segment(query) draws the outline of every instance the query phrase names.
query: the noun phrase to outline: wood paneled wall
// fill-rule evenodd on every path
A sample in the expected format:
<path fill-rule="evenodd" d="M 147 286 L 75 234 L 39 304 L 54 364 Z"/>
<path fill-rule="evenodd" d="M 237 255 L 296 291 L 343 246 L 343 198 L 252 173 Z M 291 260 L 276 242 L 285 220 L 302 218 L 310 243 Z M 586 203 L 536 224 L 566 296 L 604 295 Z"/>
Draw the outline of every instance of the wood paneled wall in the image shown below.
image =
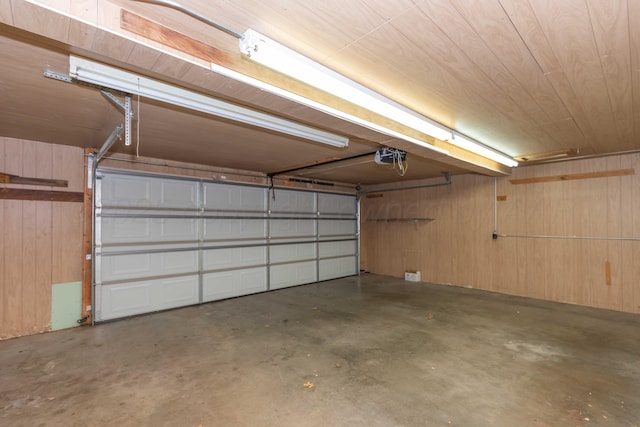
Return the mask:
<path fill-rule="evenodd" d="M 424 281 L 471 287 L 510 294 L 636 313 L 640 312 L 640 209 L 640 153 L 517 168 L 511 177 L 495 179 L 477 175 L 454 176 L 450 193 L 445 186 L 389 192 L 362 196 L 362 244 L 361 267 L 370 272 L 400 277 L 408 270 L 420 270 Z M 514 185 L 511 179 L 621 170 L 630 168 L 636 170 L 634 175 Z M 436 219 L 430 222 L 379 222 L 372 219 L 427 217 Z M 509 236 L 491 239 L 496 217 L 498 234 Z M 501 201 L 494 203 L 496 194 Z"/>
<path fill-rule="evenodd" d="M 53 284 L 80 281 L 82 261 L 81 255 L 83 208 L 83 203 L 40 201 L 0 200 L 0 339 L 46 331 L 50 329 L 51 317 L 51 293 Z M 26 177 L 68 180 L 68 188 L 31 186 L 0 183 L 0 187 L 83 192 L 83 152 L 80 148 L 7 138 L 0 138 L 0 172 Z"/>

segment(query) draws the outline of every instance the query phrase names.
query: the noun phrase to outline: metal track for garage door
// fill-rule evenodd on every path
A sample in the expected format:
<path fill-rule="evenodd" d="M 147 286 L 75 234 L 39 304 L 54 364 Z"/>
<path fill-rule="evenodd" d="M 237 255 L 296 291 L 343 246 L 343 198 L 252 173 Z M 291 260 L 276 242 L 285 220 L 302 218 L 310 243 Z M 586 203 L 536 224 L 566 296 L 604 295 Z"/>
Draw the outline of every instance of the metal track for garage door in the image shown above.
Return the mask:
<path fill-rule="evenodd" d="M 94 270 L 94 319 L 98 322 L 330 279 L 358 274 L 359 262 L 358 204 L 355 196 L 317 192 L 279 189 L 270 197 L 271 191 L 262 187 L 221 183 L 198 179 L 168 177 L 107 170 L 98 170 L 96 181 Z"/>

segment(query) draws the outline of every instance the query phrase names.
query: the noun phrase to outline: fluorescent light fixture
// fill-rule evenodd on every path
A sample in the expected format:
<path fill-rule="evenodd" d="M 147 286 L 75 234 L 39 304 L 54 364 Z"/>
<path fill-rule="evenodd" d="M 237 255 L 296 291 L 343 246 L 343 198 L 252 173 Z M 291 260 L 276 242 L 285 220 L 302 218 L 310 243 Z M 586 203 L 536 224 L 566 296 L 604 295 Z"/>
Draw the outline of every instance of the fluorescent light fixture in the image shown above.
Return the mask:
<path fill-rule="evenodd" d="M 261 64 L 357 105 L 438 139 L 445 140 L 450 137 L 451 131 L 437 123 L 343 76 L 307 58 L 253 30 L 248 29 L 240 39 L 240 50 L 251 59 Z"/>
<path fill-rule="evenodd" d="M 437 139 L 453 143 L 456 138 L 462 138 L 456 135 L 454 139 L 454 131 L 338 73 L 298 53 L 251 29 L 247 29 L 239 40 L 240 51 L 252 60 L 272 69 L 392 120 Z M 373 123 L 336 110 L 332 109 L 334 115 L 392 136 L 397 137 L 444 154 L 450 153 L 432 145 Z M 489 158 L 507 166 L 517 166 L 517 162 L 505 155 L 498 153 L 468 139 L 464 138 L 466 149 L 475 153 Z M 301 101 L 309 106 L 314 101 Z"/>
<path fill-rule="evenodd" d="M 213 98 L 191 91 L 131 73 L 99 63 L 71 55 L 70 60 L 70 75 L 78 80 L 130 94 L 134 94 L 151 99 L 224 118 L 262 128 L 305 139 L 338 147 L 346 147 L 349 141 L 347 137 L 324 131 L 257 111 Z"/>
<path fill-rule="evenodd" d="M 392 136 L 429 149 L 444 155 L 449 155 L 448 151 L 440 148 L 433 145 L 377 124 L 317 102 L 281 88 L 218 65 L 211 63 L 212 71 L 246 84 L 247 84 L 273 94 L 331 115 L 376 131 L 386 135 Z"/>
<path fill-rule="evenodd" d="M 459 147 L 500 163 L 509 167 L 518 167 L 518 162 L 511 158 L 510 158 L 503 154 L 497 152 L 458 134 L 453 134 L 448 142 Z"/>

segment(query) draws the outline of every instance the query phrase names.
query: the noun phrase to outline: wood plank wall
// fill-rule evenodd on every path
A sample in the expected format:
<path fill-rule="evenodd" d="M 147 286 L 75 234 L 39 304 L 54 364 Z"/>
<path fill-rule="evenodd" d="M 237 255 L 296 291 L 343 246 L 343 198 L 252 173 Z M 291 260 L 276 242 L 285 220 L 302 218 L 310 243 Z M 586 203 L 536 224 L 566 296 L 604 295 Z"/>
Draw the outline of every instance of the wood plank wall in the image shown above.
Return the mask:
<path fill-rule="evenodd" d="M 82 203 L 38 201 L 0 200 L 0 339 L 36 333 L 49 330 L 51 322 L 51 293 L 53 284 L 81 281 Z M 10 188 L 26 188 L 44 190 L 83 191 L 83 152 L 81 148 L 0 137 L 0 171 L 18 176 L 68 180 L 69 186 L 65 188 L 2 184 L 0 186 Z"/>
<path fill-rule="evenodd" d="M 402 277 L 407 270 L 420 270 L 424 281 L 471 287 L 510 294 L 636 313 L 640 313 L 640 240 L 615 240 L 621 238 L 640 238 L 640 154 L 624 155 L 517 168 L 513 176 L 496 179 L 497 195 L 504 201 L 497 201 L 497 232 L 502 235 L 599 237 L 611 239 L 572 238 L 500 237 L 492 240 L 494 225 L 494 178 L 476 175 L 454 176 L 450 194 L 445 186 L 372 194 L 362 197 L 362 245 L 361 268 L 372 273 Z M 515 185 L 508 179 L 620 170 L 634 168 L 635 175 Z M 370 220 L 394 217 L 428 217 L 436 219 L 431 222 L 375 222 Z"/>

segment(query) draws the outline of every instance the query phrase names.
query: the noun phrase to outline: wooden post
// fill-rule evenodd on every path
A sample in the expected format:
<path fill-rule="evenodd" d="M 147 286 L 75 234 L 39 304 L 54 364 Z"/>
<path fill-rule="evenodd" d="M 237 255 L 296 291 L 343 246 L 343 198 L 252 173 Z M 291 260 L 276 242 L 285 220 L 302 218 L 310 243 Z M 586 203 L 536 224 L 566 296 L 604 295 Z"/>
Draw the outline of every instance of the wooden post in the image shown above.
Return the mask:
<path fill-rule="evenodd" d="M 86 148 L 84 160 L 84 196 L 83 219 L 83 236 L 82 253 L 83 257 L 82 266 L 82 305 L 81 309 L 83 324 L 92 324 L 92 314 L 93 310 L 92 303 L 92 258 L 93 254 L 92 250 L 93 238 L 93 177 L 89 174 L 94 172 L 90 157 L 88 156 L 95 154 L 95 150 L 90 148 Z"/>

